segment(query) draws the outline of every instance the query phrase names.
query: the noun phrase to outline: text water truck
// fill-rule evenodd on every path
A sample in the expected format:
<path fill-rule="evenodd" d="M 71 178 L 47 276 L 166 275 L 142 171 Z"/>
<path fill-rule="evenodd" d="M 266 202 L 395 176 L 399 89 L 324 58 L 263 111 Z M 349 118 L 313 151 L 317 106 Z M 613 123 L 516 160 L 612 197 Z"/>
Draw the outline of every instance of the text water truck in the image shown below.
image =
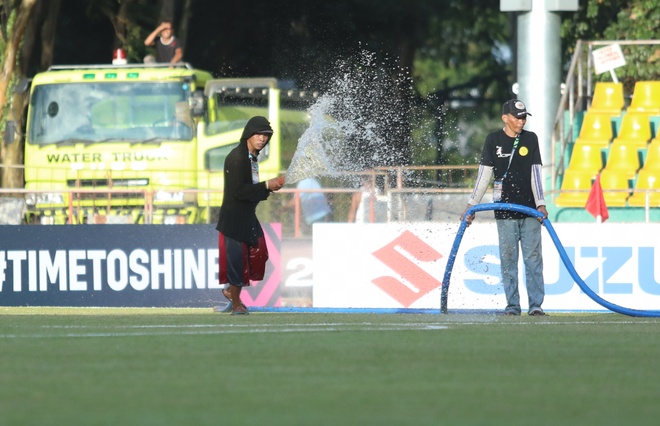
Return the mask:
<path fill-rule="evenodd" d="M 206 223 L 222 201 L 224 158 L 238 142 L 244 126 L 253 114 L 269 117 L 275 131 L 267 151 L 260 156 L 260 172 L 263 180 L 280 174 L 279 90 L 275 79 L 237 79 L 213 80 L 208 72 L 192 69 L 187 63 L 177 67 L 128 65 L 57 66 L 35 76 L 32 81 L 26 131 L 25 156 L 25 187 L 36 192 L 27 196 L 28 222 L 49 224 L 108 223 Z"/>

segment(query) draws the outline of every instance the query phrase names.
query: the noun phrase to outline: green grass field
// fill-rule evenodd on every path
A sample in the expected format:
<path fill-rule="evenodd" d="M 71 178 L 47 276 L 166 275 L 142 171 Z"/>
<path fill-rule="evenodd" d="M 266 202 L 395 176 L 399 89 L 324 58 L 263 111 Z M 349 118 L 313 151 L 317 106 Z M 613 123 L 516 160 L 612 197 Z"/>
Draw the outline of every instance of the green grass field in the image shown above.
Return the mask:
<path fill-rule="evenodd" d="M 616 314 L 554 314 L 548 317 L 507 317 L 483 314 L 382 314 L 256 313 L 239 317 L 198 309 L 0 308 L 0 425 L 360 425 L 656 425 L 660 418 L 660 319 L 628 317 Z"/>

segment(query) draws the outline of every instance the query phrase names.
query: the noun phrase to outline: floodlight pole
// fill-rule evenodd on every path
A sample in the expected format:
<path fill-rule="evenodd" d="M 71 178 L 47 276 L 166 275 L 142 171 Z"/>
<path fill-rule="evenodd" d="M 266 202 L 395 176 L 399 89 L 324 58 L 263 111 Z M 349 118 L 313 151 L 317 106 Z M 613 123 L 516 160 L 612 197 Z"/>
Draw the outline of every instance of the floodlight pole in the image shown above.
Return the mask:
<path fill-rule="evenodd" d="M 554 168 L 552 162 L 552 129 L 561 94 L 560 90 L 562 73 L 560 32 L 561 20 L 558 11 L 578 11 L 578 0 L 500 0 L 500 12 L 517 12 L 517 68 L 518 98 L 522 100 L 533 115 L 525 129 L 535 132 L 538 136 L 543 164 L 543 186 L 547 190 L 552 188 L 552 172 Z"/>

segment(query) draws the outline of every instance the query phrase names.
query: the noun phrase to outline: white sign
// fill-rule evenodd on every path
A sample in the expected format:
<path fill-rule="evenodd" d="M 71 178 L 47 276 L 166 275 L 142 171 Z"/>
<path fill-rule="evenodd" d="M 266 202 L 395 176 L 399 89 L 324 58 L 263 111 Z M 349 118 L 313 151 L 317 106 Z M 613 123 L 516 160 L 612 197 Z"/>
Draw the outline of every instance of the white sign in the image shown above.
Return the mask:
<path fill-rule="evenodd" d="M 626 61 L 619 44 L 614 44 L 601 48 L 597 49 L 592 52 L 594 61 L 595 72 L 598 74 L 612 70 L 626 65 Z"/>
<path fill-rule="evenodd" d="M 318 224 L 314 230 L 313 307 L 358 308 L 405 308 L 440 309 L 440 289 L 459 223 L 436 223 L 403 224 Z M 563 224 L 553 225 L 563 248 L 582 281 L 599 296 L 609 302 L 629 309 L 660 310 L 660 248 L 657 244 L 660 233 L 660 224 L 638 224 L 606 223 L 602 224 Z M 506 303 L 501 282 L 497 230 L 494 223 L 473 223 L 466 231 L 456 257 L 450 281 L 448 303 L 448 309 L 504 309 Z M 549 310 L 603 311 L 607 309 L 584 294 L 561 261 L 559 253 L 547 231 L 543 229 L 544 278 L 546 295 L 543 307 Z M 527 308 L 527 295 L 524 283 L 523 263 L 520 259 L 519 287 L 523 309 Z"/>

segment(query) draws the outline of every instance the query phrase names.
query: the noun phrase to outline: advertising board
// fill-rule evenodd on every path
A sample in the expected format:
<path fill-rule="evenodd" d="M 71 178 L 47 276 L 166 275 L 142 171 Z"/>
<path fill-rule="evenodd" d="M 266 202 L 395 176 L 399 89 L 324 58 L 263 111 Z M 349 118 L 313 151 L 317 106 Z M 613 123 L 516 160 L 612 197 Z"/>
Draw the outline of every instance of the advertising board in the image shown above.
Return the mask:
<path fill-rule="evenodd" d="M 458 223 L 424 223 L 420 224 L 377 224 L 353 225 L 319 224 L 314 228 L 314 277 L 313 300 L 315 307 L 401 308 L 440 309 L 440 289 L 446 265 L 458 228 Z M 657 245 L 660 229 L 659 224 L 558 224 L 553 226 L 568 256 L 582 280 L 597 294 L 607 301 L 629 308 L 653 310 L 660 308 L 660 273 L 654 266 L 660 264 L 660 250 Z M 457 254 L 449 289 L 448 309 L 503 309 L 506 304 L 501 284 L 497 232 L 495 223 L 473 223 L 466 232 Z M 544 276 L 546 295 L 543 307 L 547 310 L 573 310 L 596 311 L 605 309 L 584 294 L 570 275 L 548 233 L 543 229 Z M 522 258 L 519 263 L 521 301 L 523 308 L 527 305 Z"/>
<path fill-rule="evenodd" d="M 56 225 L 52 226 L 0 226 L 0 239 L 3 243 L 0 249 L 0 306 L 93 306 L 116 307 L 210 307 L 226 301 L 221 294 L 218 278 L 218 234 L 213 225 L 93 225 L 83 226 Z M 241 297 L 248 306 L 273 306 L 279 303 L 281 225 L 277 224 L 263 224 L 270 256 L 264 280 L 246 290 Z"/>

